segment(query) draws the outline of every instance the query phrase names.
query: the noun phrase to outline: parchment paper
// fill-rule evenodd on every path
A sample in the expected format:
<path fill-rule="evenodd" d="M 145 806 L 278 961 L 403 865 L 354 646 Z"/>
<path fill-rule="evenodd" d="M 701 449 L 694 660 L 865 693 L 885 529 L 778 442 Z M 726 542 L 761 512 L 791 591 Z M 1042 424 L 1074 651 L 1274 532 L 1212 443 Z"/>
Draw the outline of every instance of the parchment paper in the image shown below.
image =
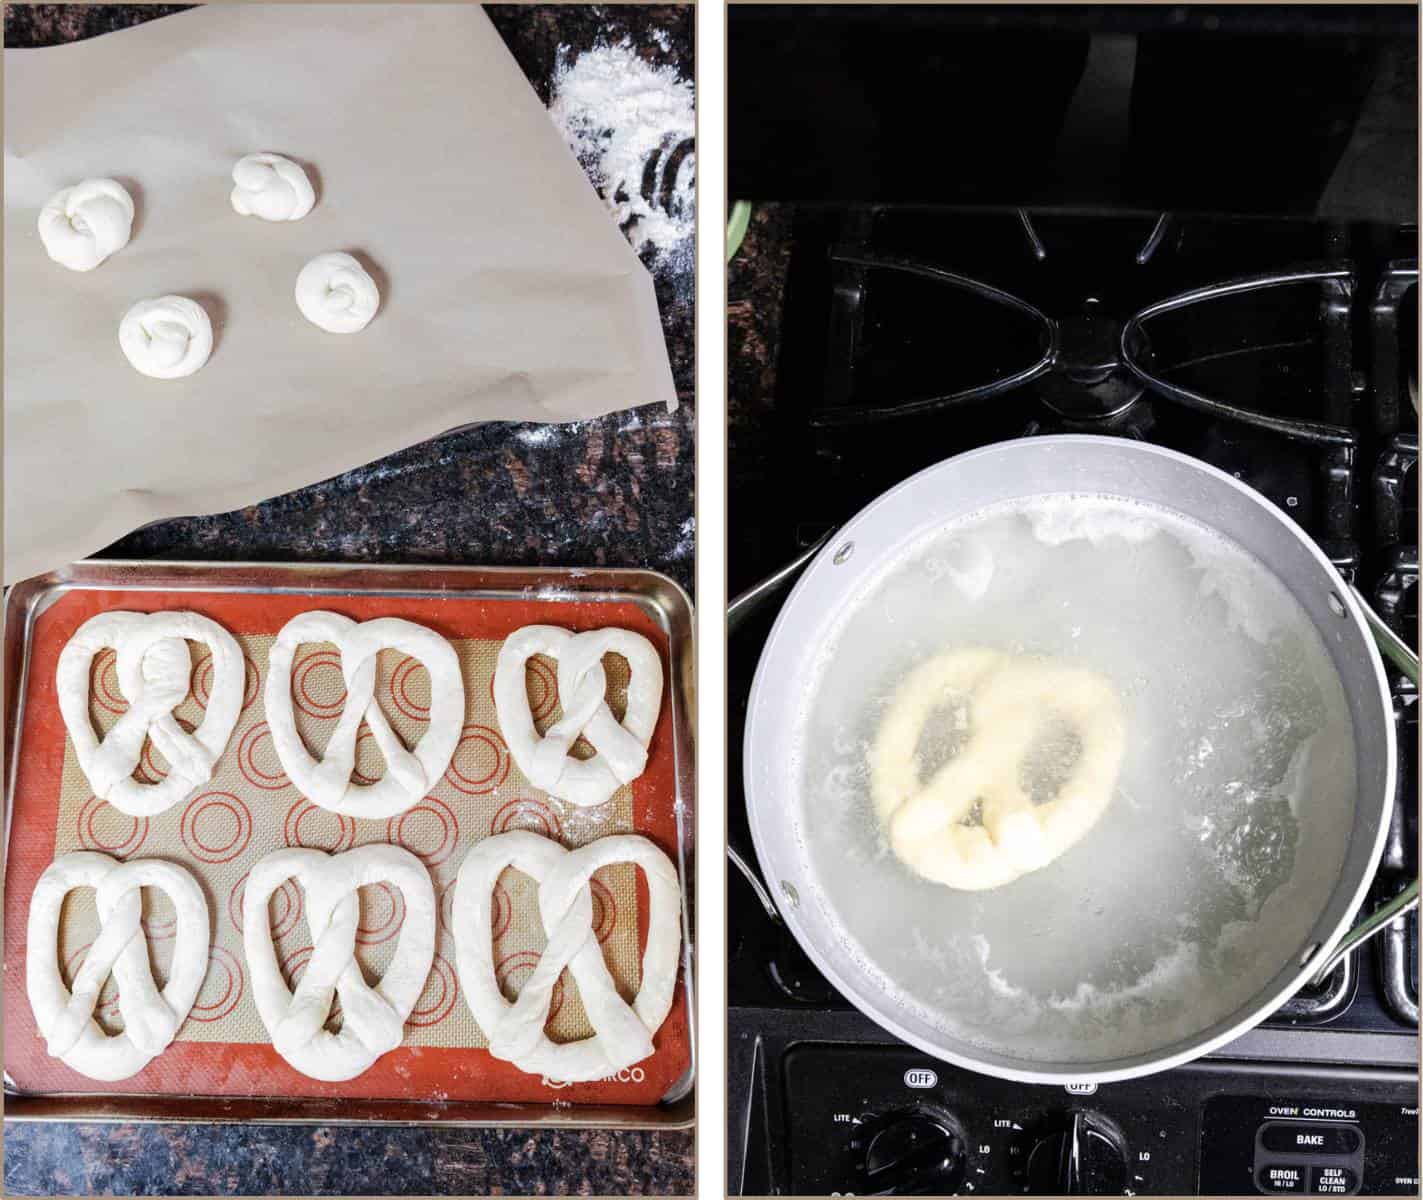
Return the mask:
<path fill-rule="evenodd" d="M 481 9 L 464 6 L 218 6 L 201 8 L 71 46 L 5 51 L 5 581 L 10 582 L 87 555 L 142 524 L 165 517 L 228 510 L 317 481 L 459 425 L 481 420 L 566 421 L 676 398 L 651 282 Z M 121 179 L 134 195 L 137 213 L 131 244 L 91 273 L 72 273 L 47 259 L 35 228 L 39 208 L 56 189 L 98 175 Z M 207 367 L 183 381 L 152 381 L 131 369 L 117 343 L 118 320 L 135 300 L 171 293 L 198 298 L 214 321 L 215 347 Z M 364 258 L 383 292 L 380 313 L 362 334 L 329 335 L 301 318 L 292 295 L 297 272 L 316 253 L 343 249 Z M 228 203 L 233 162 L 257 150 L 283 153 L 307 165 L 317 185 L 318 205 L 303 221 L 278 223 L 237 216 Z"/>

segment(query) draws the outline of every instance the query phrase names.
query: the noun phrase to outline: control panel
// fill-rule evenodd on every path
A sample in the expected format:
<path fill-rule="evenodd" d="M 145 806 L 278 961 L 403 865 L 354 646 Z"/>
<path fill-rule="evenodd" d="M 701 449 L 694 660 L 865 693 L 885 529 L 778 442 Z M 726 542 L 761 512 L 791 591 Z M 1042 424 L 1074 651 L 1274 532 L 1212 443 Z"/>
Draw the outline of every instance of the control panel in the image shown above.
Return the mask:
<path fill-rule="evenodd" d="M 1231 1096 L 1208 1099 L 1203 1113 L 1202 1144 L 1210 1150 L 1201 1156 L 1202 1187 L 1218 1192 L 1235 1185 L 1248 1173 L 1256 1191 L 1265 1194 L 1333 1195 L 1376 1194 L 1418 1194 L 1417 1107 L 1413 1105 L 1284 1100 Z"/>
<path fill-rule="evenodd" d="M 1029 1086 L 962 1071 L 900 1046 L 800 1044 L 783 1058 L 789 1192 L 797 1194 L 977 1194 L 1082 1195 L 1193 1194 L 1418 1195 L 1417 1078 L 1401 1071 L 1285 1073 L 1247 1064 L 1201 1063 L 1144 1079 L 1098 1086 Z"/>

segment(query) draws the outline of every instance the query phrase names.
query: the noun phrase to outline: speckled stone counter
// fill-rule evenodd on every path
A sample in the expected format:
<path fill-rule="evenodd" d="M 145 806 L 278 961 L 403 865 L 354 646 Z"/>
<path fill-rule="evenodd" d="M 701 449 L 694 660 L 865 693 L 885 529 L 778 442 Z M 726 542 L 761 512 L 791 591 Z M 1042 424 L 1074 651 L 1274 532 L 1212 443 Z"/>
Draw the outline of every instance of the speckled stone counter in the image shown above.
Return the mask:
<path fill-rule="evenodd" d="M 236 512 L 168 521 L 140 530 L 108 548 L 102 556 L 202 559 L 639 566 L 664 571 L 690 590 L 693 570 L 693 282 L 690 258 L 649 257 L 681 407 L 673 414 L 645 409 L 562 426 L 492 423 L 457 431 L 305 489 Z M 692 1135 L 688 1132 L 644 1133 L 503 1131 L 330 1127 L 6 1124 L 4 1186 L 9 1194 L 686 1194 L 693 1188 Z M 547 103 L 558 57 L 625 38 L 645 60 L 693 78 L 692 10 L 679 7 L 510 6 L 488 8 L 494 23 L 538 93 Z M 90 37 L 180 10 L 181 6 L 5 6 L 5 33 L 8 46 L 43 46 Z"/>
<path fill-rule="evenodd" d="M 746 236 L 728 272 L 728 516 L 730 528 L 757 531 L 763 522 L 741 519 L 742 514 L 757 514 L 764 506 L 784 504 L 778 480 L 777 368 L 781 351 L 782 317 L 792 244 L 793 205 L 757 202 Z M 786 545 L 764 546 L 743 543 L 729 561 L 728 587 L 732 596 L 752 585 L 784 563 L 789 554 Z"/>

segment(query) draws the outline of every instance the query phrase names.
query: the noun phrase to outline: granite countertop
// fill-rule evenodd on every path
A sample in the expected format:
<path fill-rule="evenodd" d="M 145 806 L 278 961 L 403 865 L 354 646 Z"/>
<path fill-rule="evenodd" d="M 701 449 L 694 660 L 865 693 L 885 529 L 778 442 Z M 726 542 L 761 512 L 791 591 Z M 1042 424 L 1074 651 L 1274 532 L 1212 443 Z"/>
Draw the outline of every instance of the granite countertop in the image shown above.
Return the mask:
<path fill-rule="evenodd" d="M 777 443 L 780 433 L 776 403 L 783 312 L 792 247 L 795 207 L 786 203 L 755 203 L 747 233 L 728 271 L 728 390 L 728 522 L 744 534 L 728 564 L 728 588 L 733 596 L 782 566 L 793 551 L 782 543 L 762 545 L 759 532 L 765 523 L 756 516 L 770 506 L 783 506 L 785 481 L 779 473 Z"/>
<path fill-rule="evenodd" d="M 673 414 L 648 408 L 560 426 L 495 422 L 452 433 L 302 490 L 234 512 L 166 521 L 138 531 L 107 548 L 100 557 L 646 567 L 664 572 L 690 590 L 693 572 L 693 276 L 691 255 L 662 256 L 649 249 L 643 257 L 654 277 L 680 408 Z M 557 1131 L 398 1128 L 6 1123 L 4 1184 L 7 1194 L 161 1193 L 166 1194 L 688 1194 L 694 1185 L 692 1132 Z M 693 9 L 674 6 L 508 6 L 488 7 L 494 24 L 542 99 L 549 101 L 558 58 L 625 38 L 646 61 L 693 79 Z M 185 6 L 5 5 L 6 46 L 45 46 L 89 37 L 179 11 Z"/>

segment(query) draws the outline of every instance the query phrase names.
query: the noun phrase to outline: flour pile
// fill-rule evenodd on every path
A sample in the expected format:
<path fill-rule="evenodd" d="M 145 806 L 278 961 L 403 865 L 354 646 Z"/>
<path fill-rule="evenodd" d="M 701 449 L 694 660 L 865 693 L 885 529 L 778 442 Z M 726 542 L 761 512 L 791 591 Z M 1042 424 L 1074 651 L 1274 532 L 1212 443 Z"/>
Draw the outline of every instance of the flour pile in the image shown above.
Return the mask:
<path fill-rule="evenodd" d="M 550 114 L 631 243 L 654 273 L 690 268 L 695 220 L 694 98 L 692 85 L 672 67 L 655 67 L 642 59 L 627 39 L 578 53 L 561 46 L 553 83 Z"/>

